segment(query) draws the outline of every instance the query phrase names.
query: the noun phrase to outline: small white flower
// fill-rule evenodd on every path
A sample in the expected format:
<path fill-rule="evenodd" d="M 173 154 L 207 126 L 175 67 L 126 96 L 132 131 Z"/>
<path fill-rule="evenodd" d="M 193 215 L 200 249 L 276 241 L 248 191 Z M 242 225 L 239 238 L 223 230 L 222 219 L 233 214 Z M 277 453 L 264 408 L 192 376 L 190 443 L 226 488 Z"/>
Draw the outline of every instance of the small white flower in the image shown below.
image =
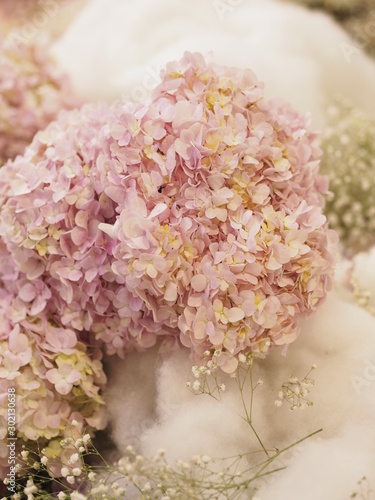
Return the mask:
<path fill-rule="evenodd" d="M 96 479 L 97 475 L 95 472 L 91 471 L 88 474 L 88 478 L 90 481 L 94 481 Z"/>
<path fill-rule="evenodd" d="M 77 427 L 79 424 L 77 420 L 73 420 L 71 424 L 73 427 Z"/>
<path fill-rule="evenodd" d="M 199 391 L 201 387 L 201 383 L 197 380 L 195 382 L 194 380 L 193 387 L 194 391 Z"/>
<path fill-rule="evenodd" d="M 86 451 L 84 447 L 82 445 L 81 448 L 80 446 L 78 450 L 79 452 L 80 453 L 84 453 Z"/>
<path fill-rule="evenodd" d="M 48 461 L 48 457 L 44 455 L 44 456 L 41 457 L 41 460 L 40 460 L 43 465 L 47 465 Z"/>
<path fill-rule="evenodd" d="M 32 495 L 31 496 L 38 491 L 38 489 L 35 485 L 32 480 L 28 480 L 25 488 L 24 489 L 24 494 L 28 495 Z"/>
<path fill-rule="evenodd" d="M 71 465 L 74 464 L 78 461 L 79 457 L 78 453 L 73 453 L 75 454 L 72 454 L 69 460 L 68 459 L 68 463 Z"/>
<path fill-rule="evenodd" d="M 24 450 L 22 451 L 21 452 L 21 456 L 25 461 L 28 458 L 29 452 L 30 451 Z"/>
<path fill-rule="evenodd" d="M 67 467 L 63 467 L 61 470 L 61 474 L 63 478 L 64 476 L 64 478 L 68 476 L 69 472 L 69 469 Z"/>
<path fill-rule="evenodd" d="M 73 484 L 75 483 L 75 479 L 74 476 L 67 476 L 66 479 L 69 484 Z"/>
<path fill-rule="evenodd" d="M 189 388 L 191 387 L 191 383 L 188 379 L 188 381 L 186 381 L 186 387 Z"/>
<path fill-rule="evenodd" d="M 147 492 L 151 490 L 151 484 L 148 482 L 144 485 L 143 490 L 143 491 Z"/>
<path fill-rule="evenodd" d="M 61 446 L 63 447 L 67 447 L 74 444 L 74 442 L 73 438 L 69 437 L 67 438 L 63 438 L 60 442 Z"/>
<path fill-rule="evenodd" d="M 89 434 L 85 434 L 82 439 L 84 444 L 86 445 L 90 442 L 91 438 Z"/>
<path fill-rule="evenodd" d="M 274 404 L 276 407 L 281 407 L 282 405 L 282 401 L 280 400 L 276 400 L 275 399 Z"/>
<path fill-rule="evenodd" d="M 129 464 L 128 463 L 125 467 L 125 471 L 130 474 L 131 473 L 132 473 L 134 468 L 133 465 Z"/>
<path fill-rule="evenodd" d="M 238 358 L 241 363 L 245 363 L 246 361 L 246 356 L 242 353 L 240 353 L 238 357 Z"/>
<path fill-rule="evenodd" d="M 317 366 L 315 363 L 311 365 L 313 366 L 312 367 L 311 366 L 312 370 L 314 370 L 318 367 Z"/>
<path fill-rule="evenodd" d="M 91 490 L 91 494 L 96 495 L 94 494 L 107 493 L 108 491 L 108 490 L 107 486 L 103 484 L 99 484 L 99 485 Z"/>
<path fill-rule="evenodd" d="M 81 468 L 73 468 L 72 472 L 74 476 L 78 476 L 81 475 L 82 471 Z"/>
<path fill-rule="evenodd" d="M 257 385 L 262 386 L 264 382 L 263 381 L 262 379 L 258 379 L 257 384 Z"/>
<path fill-rule="evenodd" d="M 72 492 L 70 496 L 71 500 L 85 500 L 88 498 L 82 494 L 78 492 Z"/>
<path fill-rule="evenodd" d="M 226 388 L 225 384 L 223 383 L 222 383 L 218 386 L 220 391 L 224 392 Z"/>
<path fill-rule="evenodd" d="M 63 491 L 59 492 L 57 496 L 58 500 L 65 500 L 67 499 L 67 495 L 63 492 L 61 492 Z"/>

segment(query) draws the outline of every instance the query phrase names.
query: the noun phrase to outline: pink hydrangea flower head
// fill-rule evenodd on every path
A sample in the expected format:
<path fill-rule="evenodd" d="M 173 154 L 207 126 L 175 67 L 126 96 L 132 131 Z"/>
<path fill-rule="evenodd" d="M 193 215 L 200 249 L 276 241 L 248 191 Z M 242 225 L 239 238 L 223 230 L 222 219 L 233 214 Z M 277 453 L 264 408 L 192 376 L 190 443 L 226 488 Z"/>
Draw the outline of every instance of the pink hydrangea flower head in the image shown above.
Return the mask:
<path fill-rule="evenodd" d="M 53 61 L 49 58 L 46 46 L 40 42 L 22 42 L 15 37 L 9 36 L 7 40 L 0 41 L 0 111 L 1 115 L 0 128 L 0 165 L 19 154 L 23 153 L 25 148 L 39 130 L 43 129 L 56 118 L 60 110 L 76 107 L 81 104 L 74 96 L 69 79 L 58 70 Z"/>
<path fill-rule="evenodd" d="M 74 271 L 68 271 L 62 247 L 68 252 L 67 259 L 73 259 L 71 241 L 64 240 L 64 235 L 71 233 L 70 222 L 76 203 L 87 210 L 88 227 L 98 225 L 104 218 L 94 221 L 99 211 L 99 200 L 94 207 L 90 201 L 94 199 L 91 177 L 88 170 L 96 158 L 98 132 L 108 117 L 109 109 L 103 106 L 62 113 L 60 120 L 39 133 L 25 155 L 6 165 L 0 170 L 1 198 L 5 202 L 2 222 L 3 236 L 0 242 L 0 321 L 0 398 L 5 397 L 8 386 L 14 386 L 19 400 L 17 404 L 17 428 L 19 440 L 47 442 L 63 435 L 73 417 L 89 429 L 103 429 L 106 419 L 102 394 L 106 379 L 101 361 L 102 354 L 93 338 L 86 339 L 85 332 L 74 329 L 74 325 L 84 314 L 73 311 L 79 307 L 69 299 L 71 292 L 78 300 L 79 286 L 71 290 L 66 276 L 75 279 Z M 94 255 L 85 257 L 84 252 L 74 251 L 74 258 L 91 269 L 97 265 L 97 260 L 104 262 L 98 249 L 93 249 Z M 79 221 L 79 228 L 83 223 L 78 210 L 73 219 Z M 0 418 L 5 427 L 6 413 L 5 406 Z M 91 292 L 95 295 L 92 283 L 94 276 L 88 276 Z M 17 205 L 20 209 L 19 218 L 15 213 Z M 104 264 L 110 271 L 110 263 Z M 82 297 L 87 295 L 82 288 Z M 68 285 L 62 291 L 63 283 Z"/>
<path fill-rule="evenodd" d="M 137 339 L 142 338 L 142 348 L 155 343 L 154 334 L 146 332 L 147 325 L 142 325 L 142 299 L 127 290 L 121 277 L 116 274 L 112 268 L 114 261 L 112 251 L 116 242 L 98 228 L 101 223 L 112 224 L 116 221 L 116 203 L 104 192 L 98 167 L 99 155 L 102 150 L 101 133 L 113 113 L 107 106 L 85 106 L 79 111 L 63 112 L 58 120 L 37 135 L 24 155 L 5 165 L 0 171 L 0 201 L 2 206 L 0 218 L 0 233 L 4 250 L 0 255 L 1 266 L 0 279 L 6 289 L 18 297 L 12 313 L 20 318 L 33 317 L 37 314 L 43 313 L 61 325 L 79 332 L 82 339 L 91 346 L 95 337 L 105 343 L 109 353 L 122 353 L 130 343 L 138 345 Z"/>
<path fill-rule="evenodd" d="M 0 275 L 5 287 L 18 295 L 14 314 L 24 318 L 40 312 L 76 333 L 86 343 L 102 342 L 110 354 L 153 346 L 161 336 L 167 346 L 182 344 L 191 349 L 194 357 L 200 359 L 205 351 L 220 352 L 219 364 L 224 371 L 235 371 L 240 353 L 265 354 L 273 345 L 286 346 L 299 334 L 298 318 L 315 310 L 331 288 L 335 234 L 328 229 L 322 210 L 327 183 L 318 173 L 320 154 L 306 120 L 281 100 L 265 101 L 262 86 L 251 71 L 220 67 L 207 63 L 199 54 L 186 54 L 181 61 L 169 65 L 150 103 L 144 105 L 126 104 L 113 109 L 86 107 L 80 112 L 66 113 L 36 137 L 26 153 L 0 170 L 0 235 L 6 248 Z M 75 374 L 66 375 L 65 368 L 49 375 L 65 391 Z"/>
<path fill-rule="evenodd" d="M 326 296 L 332 282 L 333 248 L 337 238 L 328 228 L 322 209 L 328 182 L 318 174 L 320 151 L 314 143 L 315 135 L 308 131 L 308 121 L 281 100 L 265 100 L 262 86 L 251 71 L 220 67 L 206 62 L 200 54 L 186 54 L 182 60 L 168 65 L 163 78 L 149 105 L 127 105 L 119 107 L 104 132 L 104 152 L 97 157 L 103 191 L 116 206 L 116 219 L 113 224 L 101 223 L 98 227 L 111 238 L 114 258 L 111 270 L 125 283 L 126 293 L 141 300 L 139 325 L 147 325 L 147 334 L 175 336 L 200 359 L 205 350 L 222 352 L 219 363 L 224 370 L 232 371 L 237 367 L 238 354 L 252 352 L 263 356 L 273 345 L 286 346 L 295 339 L 299 331 L 299 318 L 314 311 Z M 138 336 L 132 339 L 142 344 L 142 330 L 138 328 Z"/>

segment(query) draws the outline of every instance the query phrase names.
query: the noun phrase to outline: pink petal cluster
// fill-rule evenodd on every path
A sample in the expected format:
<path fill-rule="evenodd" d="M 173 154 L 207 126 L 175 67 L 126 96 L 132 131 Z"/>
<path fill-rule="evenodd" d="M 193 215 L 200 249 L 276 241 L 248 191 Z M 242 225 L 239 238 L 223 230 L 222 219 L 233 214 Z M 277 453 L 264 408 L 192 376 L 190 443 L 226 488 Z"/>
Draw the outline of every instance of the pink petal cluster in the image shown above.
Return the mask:
<path fill-rule="evenodd" d="M 142 300 L 128 292 L 122 279 L 112 269 L 113 262 L 112 249 L 116 242 L 98 228 L 101 223 L 113 224 L 116 220 L 116 203 L 104 192 L 97 163 L 102 150 L 101 131 L 114 113 L 104 106 L 92 107 L 87 105 L 82 110 L 62 113 L 59 119 L 37 135 L 23 157 L 18 157 L 0 170 L 0 235 L 14 264 L 4 262 L 0 270 L 0 278 L 8 290 L 15 281 L 21 292 L 23 313 L 31 316 L 42 313 L 54 318 L 59 324 L 83 333 L 90 332 L 106 345 L 109 353 L 122 353 L 127 346 L 126 338 L 143 339 L 142 347 L 146 347 L 147 332 L 142 327 Z M 148 345 L 154 344 L 154 335 L 150 332 Z"/>
<path fill-rule="evenodd" d="M 160 336 L 168 346 L 182 344 L 190 348 L 195 358 L 200 359 L 206 351 L 217 357 L 222 370 L 234 372 L 241 354 L 251 352 L 263 355 L 274 345 L 286 346 L 297 337 L 299 317 L 315 310 L 331 287 L 335 233 L 329 230 L 322 210 L 327 183 L 318 173 L 320 151 L 314 144 L 315 135 L 309 132 L 307 121 L 282 101 L 265 101 L 262 88 L 252 71 L 218 67 L 208 63 L 198 54 L 186 54 L 182 61 L 168 65 L 161 84 L 148 105 L 125 104 L 112 109 L 90 108 L 64 115 L 36 137 L 24 155 L 0 170 L 0 234 L 17 268 L 3 264 L 0 277 L 7 287 L 12 279 L 23 284 L 27 314 L 46 314 L 64 327 L 79 332 L 80 337 L 104 344 L 108 353 L 123 354 L 127 349 L 152 347 Z M 50 382 L 66 388 L 78 376 L 63 366 L 50 374 Z"/>
<path fill-rule="evenodd" d="M 120 107 L 104 132 L 104 152 L 99 155 L 97 163 L 104 192 L 116 207 L 116 222 L 98 226 L 111 238 L 113 258 L 112 271 L 124 281 L 126 294 L 141 299 L 141 306 L 127 308 L 125 314 L 141 316 L 138 343 L 148 345 L 150 334 L 175 336 L 199 358 L 206 351 L 220 351 L 219 365 L 226 371 L 235 371 L 240 353 L 256 352 L 262 355 L 273 345 L 286 346 L 296 338 L 299 330 L 298 318 L 315 310 L 331 287 L 335 233 L 329 230 L 322 209 L 328 181 L 318 175 L 320 151 L 314 144 L 315 135 L 309 132 L 307 121 L 281 100 L 265 101 L 262 88 L 252 71 L 220 67 L 207 63 L 200 54 L 186 54 L 182 60 L 168 65 L 161 84 L 149 105 Z M 144 342 L 142 328 L 148 336 Z"/>
<path fill-rule="evenodd" d="M 23 441 L 38 441 L 39 445 L 48 444 L 53 438 L 65 436 L 73 419 L 77 421 L 80 428 L 103 429 L 107 423 L 104 404 L 101 394 L 106 382 L 101 360 L 102 354 L 99 349 L 88 347 L 78 340 L 75 332 L 57 325 L 43 316 L 37 317 L 27 316 L 22 319 L 22 299 L 11 295 L 8 291 L 0 290 L 0 399 L 3 403 L 0 408 L 0 464 L 6 465 L 8 455 L 7 442 L 7 392 L 9 387 L 16 388 L 17 431 L 18 445 Z"/>
<path fill-rule="evenodd" d="M 28 440 L 36 440 L 42 437 L 48 440 L 61 434 L 62 429 L 73 413 L 75 419 L 83 425 L 89 423 L 92 427 L 101 428 L 103 423 L 103 402 L 99 390 L 104 387 L 106 381 L 101 362 L 102 353 L 96 348 L 91 348 L 78 341 L 76 332 L 57 325 L 42 316 L 21 318 L 19 314 L 20 310 L 19 298 L 11 295 L 8 291 L 0 290 L 0 317 L 2 321 L 0 336 L 0 378 L 2 385 L 15 386 L 17 390 L 18 437 Z M 5 420 L 6 406 L 1 410 L 0 418 Z M 6 433 L 5 423 L 2 432 Z"/>
<path fill-rule="evenodd" d="M 64 296 L 60 297 L 60 290 L 56 283 L 60 278 L 62 284 L 67 271 L 66 260 L 73 257 L 96 268 L 99 243 L 95 236 L 86 256 L 83 249 L 74 252 L 69 234 L 83 210 L 87 210 L 88 223 L 92 229 L 105 219 L 99 215 L 99 202 L 94 203 L 94 179 L 88 173 L 87 168 L 94 163 L 97 153 L 97 137 L 100 129 L 108 118 L 109 108 L 100 106 L 76 111 L 62 113 L 59 120 L 37 135 L 23 157 L 19 156 L 0 170 L 1 202 L 7 201 L 2 208 L 1 224 L 3 237 L 0 246 L 0 399 L 6 401 L 8 387 L 15 387 L 17 396 L 18 439 L 46 442 L 58 436 L 63 437 L 71 420 L 76 420 L 81 428 L 102 429 L 105 425 L 104 403 L 101 394 L 106 382 L 101 359 L 103 354 L 93 339 L 69 326 L 74 320 L 74 304 Z M 6 433 L 6 403 L 0 408 L 0 460 L 7 457 L 7 447 L 3 440 Z M 65 312 L 70 319 L 68 326 L 61 322 Z M 79 288 L 70 290 L 77 297 Z M 85 304 L 80 303 L 80 318 Z M 99 217 L 95 223 L 95 214 Z"/>
<path fill-rule="evenodd" d="M 45 46 L 39 43 L 26 43 L 9 37 L 9 40 L 0 41 L 0 165 L 9 159 L 23 153 L 26 146 L 30 143 L 36 132 L 43 129 L 56 118 L 61 109 L 70 109 L 79 105 L 79 101 L 75 98 L 68 78 L 59 71 L 53 62 L 48 56 L 48 52 Z"/>

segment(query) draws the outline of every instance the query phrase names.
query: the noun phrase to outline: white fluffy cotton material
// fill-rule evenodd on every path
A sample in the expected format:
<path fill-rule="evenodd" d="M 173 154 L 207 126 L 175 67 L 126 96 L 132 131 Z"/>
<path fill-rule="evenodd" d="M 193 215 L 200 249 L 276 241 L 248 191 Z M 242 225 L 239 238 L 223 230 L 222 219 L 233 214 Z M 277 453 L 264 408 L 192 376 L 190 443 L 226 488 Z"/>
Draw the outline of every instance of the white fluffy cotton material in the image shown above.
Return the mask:
<path fill-rule="evenodd" d="M 121 450 L 125 449 L 127 445 L 138 445 L 140 436 L 155 422 L 155 414 L 154 410 L 156 389 L 156 382 L 155 378 L 157 357 L 157 349 L 151 349 L 143 353 L 134 352 L 126 357 L 126 361 L 112 357 L 107 360 L 106 371 L 110 373 L 111 382 L 106 390 L 105 397 L 117 447 Z"/>
<path fill-rule="evenodd" d="M 359 481 L 364 477 L 368 478 L 364 487 L 374 482 L 375 460 L 374 446 L 369 445 L 369 440 L 373 438 L 373 433 L 368 435 L 358 425 L 352 425 L 340 430 L 340 434 L 334 438 L 318 440 L 305 446 L 287 465 L 287 470 L 280 474 L 270 478 L 264 489 L 257 494 L 257 500 L 286 500 L 292 499 L 315 500 L 349 500 L 351 494 L 360 492 Z M 373 498 L 359 495 L 355 498 Z"/>
<path fill-rule="evenodd" d="M 375 416 L 375 318 L 350 301 L 350 295 L 335 290 L 319 312 L 304 322 L 299 339 L 290 346 L 286 358 L 277 349 L 265 360 L 259 361 L 254 371 L 254 379 L 262 378 L 264 385 L 256 389 L 254 404 L 254 425 L 266 446 L 272 448 L 285 446 L 320 428 L 324 431 L 294 450 L 285 463 L 289 468 L 271 477 L 258 494 L 261 500 L 298 498 L 320 500 L 341 500 L 350 496 L 362 476 L 366 475 L 369 481 L 375 484 L 375 429 L 373 424 Z M 242 418 L 243 412 L 238 391 L 233 380 L 226 375 L 220 375 L 227 388 L 220 403 L 205 395 L 197 396 L 190 393 L 185 386 L 186 379 L 191 378 L 191 362 L 186 351 L 175 352 L 166 360 L 156 360 L 156 350 L 143 354 L 129 354 L 125 360 L 111 363 L 110 387 L 106 397 L 112 420 L 114 440 L 123 452 L 130 439 L 143 454 L 152 455 L 161 448 L 166 449 L 168 459 L 172 462 L 178 459 L 188 460 L 195 454 L 204 454 L 214 457 L 235 455 L 259 447 L 252 432 Z M 314 407 L 291 412 L 285 404 L 279 409 L 273 405 L 281 386 L 293 374 L 302 379 L 313 363 L 318 365 L 312 376 L 316 382 L 310 394 Z"/>
<path fill-rule="evenodd" d="M 169 61 L 181 58 L 184 51 L 213 52 L 215 61 L 221 64 L 252 68 L 261 80 L 265 81 L 267 94 L 281 96 L 293 103 L 302 112 L 311 112 L 315 127 L 324 126 L 327 106 L 336 92 L 350 98 L 357 106 L 375 115 L 375 101 L 372 96 L 375 85 L 375 65 L 356 45 L 354 41 L 327 15 L 273 0 L 221 1 L 183 0 L 92 0 L 53 50 L 59 62 L 70 74 L 78 91 L 84 96 L 94 99 L 115 99 L 121 97 L 143 100 L 151 89 L 156 86 L 160 69 Z M 227 3 L 228 9 L 219 8 Z"/>

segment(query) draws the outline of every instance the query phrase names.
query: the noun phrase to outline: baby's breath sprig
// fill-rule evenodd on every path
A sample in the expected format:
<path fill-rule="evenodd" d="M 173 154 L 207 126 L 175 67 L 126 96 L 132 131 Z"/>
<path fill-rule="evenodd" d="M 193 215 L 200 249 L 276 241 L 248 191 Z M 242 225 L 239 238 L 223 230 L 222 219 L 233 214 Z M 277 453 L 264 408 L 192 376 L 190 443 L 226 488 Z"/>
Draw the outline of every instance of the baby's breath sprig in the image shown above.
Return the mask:
<path fill-rule="evenodd" d="M 76 422 L 72 421 L 71 432 L 67 432 L 65 438 L 60 440 L 55 447 L 58 451 L 53 455 L 51 446 L 37 451 L 24 448 L 21 453 L 19 462 L 22 466 L 18 482 L 18 492 L 10 498 L 14 500 L 116 500 L 122 498 L 149 500 L 212 500 L 253 498 L 259 487 L 259 480 L 283 469 L 278 463 L 279 457 L 297 445 L 321 431 L 316 431 L 284 448 L 266 448 L 253 425 L 254 395 L 257 388 L 263 384 L 262 380 L 253 381 L 253 370 L 256 359 L 254 353 L 239 357 L 240 364 L 234 376 L 242 400 L 245 420 L 258 440 L 260 447 L 235 456 L 220 458 L 212 458 L 206 455 L 196 455 L 187 461 L 177 460 L 173 465 L 168 461 L 164 450 L 160 450 L 155 456 L 147 457 L 139 454 L 132 446 L 128 446 L 124 455 L 119 461 L 109 464 L 92 442 L 89 434 L 77 435 L 78 429 Z M 217 352 L 212 356 L 208 353 L 211 363 L 200 367 L 194 366 L 192 370 L 195 380 L 201 382 L 198 392 L 191 388 L 195 394 L 206 394 L 218 399 L 224 389 L 217 376 L 217 363 L 221 354 Z M 300 387 L 307 387 L 314 382 L 309 378 L 311 370 L 300 383 Z M 284 388 L 298 384 L 293 379 Z"/>
<path fill-rule="evenodd" d="M 206 394 L 215 399 L 220 400 L 222 393 L 226 390 L 225 384 L 219 381 L 217 360 L 221 355 L 221 351 L 215 350 L 212 356 L 210 351 L 206 351 L 204 354 L 205 357 L 212 357 L 207 362 L 206 364 L 200 366 L 194 365 L 192 369 L 193 380 L 188 379 L 186 383 L 187 388 L 195 395 L 201 395 Z"/>
<path fill-rule="evenodd" d="M 240 363 L 236 372 L 236 378 L 237 386 L 239 390 L 245 415 L 244 418 L 250 427 L 265 454 L 269 457 L 269 453 L 267 450 L 253 424 L 254 391 L 259 387 L 263 385 L 263 380 L 259 379 L 255 383 L 253 379 L 253 369 L 256 355 L 252 353 L 240 354 L 239 359 Z M 250 392 L 248 400 L 246 398 L 246 390 Z"/>
<path fill-rule="evenodd" d="M 355 273 L 351 273 L 350 283 L 352 287 L 352 294 L 356 302 L 359 306 L 367 311 L 375 317 L 375 308 L 371 304 L 372 295 L 371 292 L 361 287 L 358 279 Z"/>
<path fill-rule="evenodd" d="M 79 424 L 74 419 L 64 433 L 66 437 L 50 441 L 48 446 L 41 448 L 39 441 L 23 444 L 18 455 L 17 466 L 17 478 L 16 482 L 17 492 L 9 498 L 13 500 L 45 500 L 53 498 L 60 500 L 81 500 L 82 491 L 86 490 L 87 474 L 90 466 L 86 462 L 87 457 L 92 458 L 100 454 L 91 441 L 90 433 L 83 433 L 78 430 Z"/>
<path fill-rule="evenodd" d="M 90 447 L 82 466 L 76 470 L 63 471 L 63 477 L 50 475 L 46 481 L 42 480 L 41 472 L 44 468 L 41 460 L 35 465 L 34 457 L 30 460 L 27 454 L 23 454 L 28 465 L 30 474 L 19 486 L 19 490 L 15 495 L 11 496 L 11 500 L 89 500 L 115 500 L 119 499 L 166 500 L 215 500 L 223 499 L 236 500 L 243 498 L 252 498 L 256 493 L 260 479 L 283 469 L 273 465 L 280 456 L 303 441 L 317 434 L 320 430 L 280 450 L 274 449 L 266 459 L 257 459 L 258 452 L 251 452 L 232 457 L 214 459 L 206 455 L 195 455 L 188 461 L 177 460 L 173 466 L 168 463 L 164 450 L 160 450 L 156 455 L 150 458 L 138 454 L 132 446 L 128 446 L 125 454 L 119 461 L 109 465 L 94 446 Z M 97 458 L 95 465 L 89 463 L 92 457 Z"/>
<path fill-rule="evenodd" d="M 253 367 L 256 356 L 254 353 L 245 354 L 241 353 L 238 358 L 239 362 L 238 368 L 231 376 L 236 379 L 236 383 L 240 393 L 244 414 L 244 419 L 249 425 L 266 455 L 268 456 L 268 452 L 253 425 L 253 411 L 254 391 L 259 387 L 263 385 L 263 381 L 260 379 L 255 382 L 253 380 Z M 218 360 L 222 354 L 221 350 L 216 350 L 211 357 L 211 351 L 206 351 L 204 355 L 211 358 L 206 365 L 198 366 L 196 365 L 192 367 L 192 373 L 195 380 L 188 380 L 186 384 L 188 388 L 193 394 L 200 395 L 206 394 L 218 400 L 220 400 L 222 394 L 226 388 L 225 384 L 221 382 L 218 377 Z M 249 391 L 249 399 L 247 400 L 247 391 Z"/>
<path fill-rule="evenodd" d="M 322 136 L 321 145 L 324 152 L 321 163 L 321 173 L 328 175 L 330 182 L 331 197 L 327 198 L 326 213 L 331 227 L 336 230 L 349 255 L 368 249 L 375 243 L 375 178 L 373 174 L 375 166 L 375 121 L 360 110 L 356 108 L 346 99 L 337 98 L 328 110 L 329 124 Z"/>
<path fill-rule="evenodd" d="M 314 381 L 309 375 L 316 369 L 316 365 L 314 363 L 307 374 L 301 380 L 293 374 L 288 381 L 283 383 L 281 387 L 281 390 L 278 394 L 278 399 L 274 401 L 275 406 L 280 407 L 282 406 L 284 402 L 290 404 L 290 410 L 293 411 L 297 409 L 302 409 L 313 406 L 313 401 L 308 396 L 310 392 L 310 387 L 314 386 Z"/>

